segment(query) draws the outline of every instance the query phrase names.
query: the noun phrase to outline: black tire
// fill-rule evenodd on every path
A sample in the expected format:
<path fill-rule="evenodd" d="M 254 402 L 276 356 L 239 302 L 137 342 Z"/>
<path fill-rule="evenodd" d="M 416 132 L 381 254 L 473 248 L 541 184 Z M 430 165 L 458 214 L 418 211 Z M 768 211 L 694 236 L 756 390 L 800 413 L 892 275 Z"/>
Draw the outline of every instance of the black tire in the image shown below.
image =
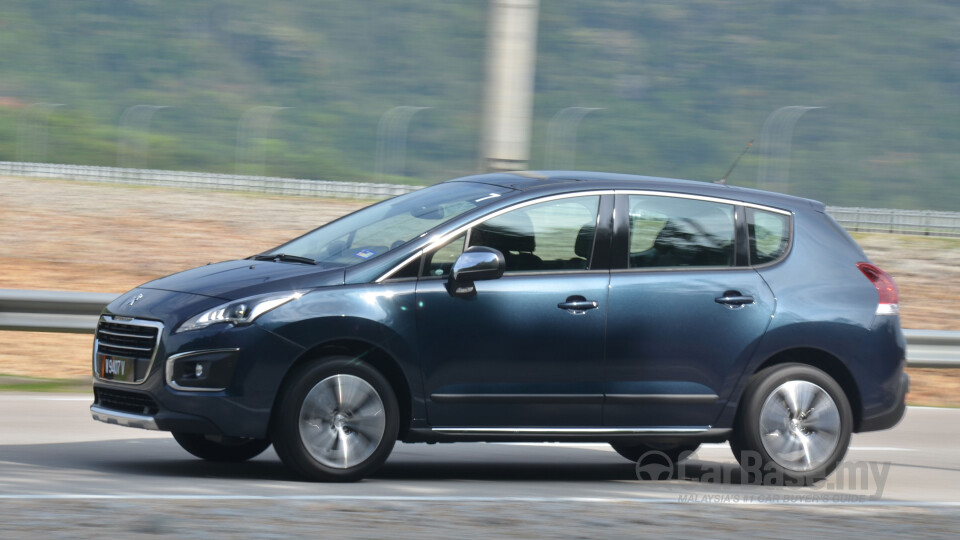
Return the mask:
<path fill-rule="evenodd" d="M 671 463 L 675 464 L 684 459 L 699 447 L 699 443 L 690 443 L 674 445 L 641 444 L 633 443 L 629 444 L 612 442 L 610 445 L 616 452 L 626 459 L 635 463 L 639 461 L 644 455 L 650 452 L 660 452 L 668 458 Z"/>
<path fill-rule="evenodd" d="M 219 462 L 242 462 L 253 458 L 265 451 L 270 445 L 270 439 L 256 439 L 212 436 L 198 434 L 173 432 L 172 435 L 181 447 L 191 454 L 205 460 Z"/>
<path fill-rule="evenodd" d="M 399 409 L 395 393 L 386 378 L 369 364 L 351 357 L 329 357 L 307 363 L 297 368 L 288 378 L 273 416 L 271 432 L 275 450 L 285 464 L 304 478 L 315 481 L 351 482 L 364 478 L 380 467 L 390 454 L 396 441 L 399 425 Z"/>
<path fill-rule="evenodd" d="M 790 363 L 772 366 L 753 376 L 741 400 L 730 444 L 735 456 L 745 473 L 748 482 L 770 485 L 808 485 L 825 478 L 834 471 L 844 457 L 848 447 L 853 425 L 853 415 L 848 399 L 839 384 L 823 371 L 805 364 Z"/>

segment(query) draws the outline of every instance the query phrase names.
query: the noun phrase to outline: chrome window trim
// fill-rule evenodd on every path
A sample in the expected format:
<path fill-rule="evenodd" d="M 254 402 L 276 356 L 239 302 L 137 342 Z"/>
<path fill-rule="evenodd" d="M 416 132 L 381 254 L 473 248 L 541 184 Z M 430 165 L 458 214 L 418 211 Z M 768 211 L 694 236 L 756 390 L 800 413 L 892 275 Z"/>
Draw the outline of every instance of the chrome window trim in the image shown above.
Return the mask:
<path fill-rule="evenodd" d="M 100 340 L 96 337 L 99 330 L 99 322 L 95 335 L 92 363 L 93 363 L 93 375 L 95 380 L 113 384 L 134 385 L 140 385 L 144 384 L 150 375 L 157 356 L 162 335 L 165 325 L 158 321 L 131 318 L 125 317 L 102 315 L 100 318 L 100 322 L 157 328 L 157 334 L 153 348 L 153 352 L 151 356 L 143 379 L 136 381 L 122 381 L 110 379 L 104 379 L 99 376 L 98 354 L 99 352 Z"/>
<path fill-rule="evenodd" d="M 165 379 L 167 384 L 172 388 L 179 391 L 192 392 L 220 392 L 226 390 L 226 388 L 199 387 L 184 387 L 173 381 L 173 371 L 175 361 L 187 357 L 205 354 L 229 352 L 239 352 L 240 348 L 223 348 L 217 349 L 200 350 L 180 353 L 168 357 L 165 362 Z"/>
<path fill-rule="evenodd" d="M 644 190 L 627 190 L 619 189 L 614 192 L 618 195 L 631 195 L 654 196 L 679 198 L 697 200 L 739 206 L 749 207 L 772 212 L 788 216 L 792 216 L 794 212 L 778 208 L 750 202 L 734 199 L 673 192 Z"/>
<path fill-rule="evenodd" d="M 561 272 L 565 275 L 604 275 L 609 274 L 612 270 L 604 269 L 598 269 L 594 270 L 588 269 L 581 270 L 571 269 L 566 270 L 549 270 L 527 271 L 514 270 L 504 272 L 503 276 L 518 277 L 529 276 L 533 277 L 538 276 L 554 276 Z M 423 281 L 430 281 L 445 280 L 449 277 L 439 276 L 422 276 L 417 279 Z"/>
<path fill-rule="evenodd" d="M 442 246 L 460 234 L 486 221 L 511 211 L 536 204 L 558 200 L 578 197 L 612 195 L 616 191 L 612 189 L 602 189 L 558 194 L 541 197 L 520 202 L 485 215 L 463 225 L 448 233 L 431 238 L 425 246 L 421 248 L 415 253 L 377 278 L 373 283 L 380 283 L 388 279 L 407 264 L 426 253 Z"/>

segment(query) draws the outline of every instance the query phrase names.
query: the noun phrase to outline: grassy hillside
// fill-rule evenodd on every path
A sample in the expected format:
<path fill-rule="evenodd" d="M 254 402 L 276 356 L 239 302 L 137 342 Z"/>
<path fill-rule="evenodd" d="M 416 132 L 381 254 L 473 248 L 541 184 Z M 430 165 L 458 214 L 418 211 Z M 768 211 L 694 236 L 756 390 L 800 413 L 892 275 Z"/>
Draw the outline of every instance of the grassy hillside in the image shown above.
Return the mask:
<path fill-rule="evenodd" d="M 148 128 L 125 131 L 128 163 L 143 167 L 231 172 L 236 168 L 238 128 L 244 115 L 257 106 L 290 107 L 267 114 L 270 121 L 247 132 L 252 144 L 241 156 L 239 171 L 283 176 L 361 180 L 373 177 L 377 124 L 383 113 L 396 105 L 427 106 L 410 123 L 405 175 L 429 182 L 476 171 L 488 2 L 438 2 L 430 0 L 273 0 L 6 0 L 0 8 L 0 158 L 116 165 L 122 111 L 136 104 L 158 105 Z M 758 138 L 766 116 L 786 105 L 818 106 L 795 124 L 787 190 L 834 204 L 960 210 L 956 151 L 960 142 L 960 6 L 948 0 L 820 0 L 812 3 L 787 0 L 541 1 L 532 168 L 544 167 L 548 120 L 569 106 L 599 107 L 580 124 L 575 167 L 711 180 L 720 177 L 748 140 Z M 731 184 L 756 185 L 761 148 L 753 148 L 730 178 Z M 26 107 L 37 102 L 63 104 L 56 108 Z"/>

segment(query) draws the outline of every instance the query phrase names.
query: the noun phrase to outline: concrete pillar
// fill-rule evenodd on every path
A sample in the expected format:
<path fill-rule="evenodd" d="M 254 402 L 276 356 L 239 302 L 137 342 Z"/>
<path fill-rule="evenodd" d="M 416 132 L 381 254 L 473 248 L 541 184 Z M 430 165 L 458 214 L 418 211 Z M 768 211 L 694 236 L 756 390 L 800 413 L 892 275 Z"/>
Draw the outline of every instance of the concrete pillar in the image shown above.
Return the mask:
<path fill-rule="evenodd" d="M 482 168 L 488 171 L 518 170 L 527 168 L 530 155 L 533 99 L 539 0 L 491 0 L 488 31 L 483 136 L 481 154 Z"/>

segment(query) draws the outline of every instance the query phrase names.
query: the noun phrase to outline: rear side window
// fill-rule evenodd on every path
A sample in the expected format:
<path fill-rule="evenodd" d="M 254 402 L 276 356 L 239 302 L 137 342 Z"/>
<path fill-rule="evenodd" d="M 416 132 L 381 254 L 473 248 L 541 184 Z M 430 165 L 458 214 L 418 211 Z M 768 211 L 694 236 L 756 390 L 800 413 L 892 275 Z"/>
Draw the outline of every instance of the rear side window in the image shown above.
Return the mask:
<path fill-rule="evenodd" d="M 785 255 L 789 245 L 790 233 L 790 216 L 751 208 L 746 210 L 749 232 L 750 254 L 751 265 L 761 265 L 777 261 Z"/>
<path fill-rule="evenodd" d="M 629 217 L 629 268 L 669 267 L 725 267 L 734 265 L 735 241 L 734 208 L 731 204 L 663 196 L 631 195 Z"/>

